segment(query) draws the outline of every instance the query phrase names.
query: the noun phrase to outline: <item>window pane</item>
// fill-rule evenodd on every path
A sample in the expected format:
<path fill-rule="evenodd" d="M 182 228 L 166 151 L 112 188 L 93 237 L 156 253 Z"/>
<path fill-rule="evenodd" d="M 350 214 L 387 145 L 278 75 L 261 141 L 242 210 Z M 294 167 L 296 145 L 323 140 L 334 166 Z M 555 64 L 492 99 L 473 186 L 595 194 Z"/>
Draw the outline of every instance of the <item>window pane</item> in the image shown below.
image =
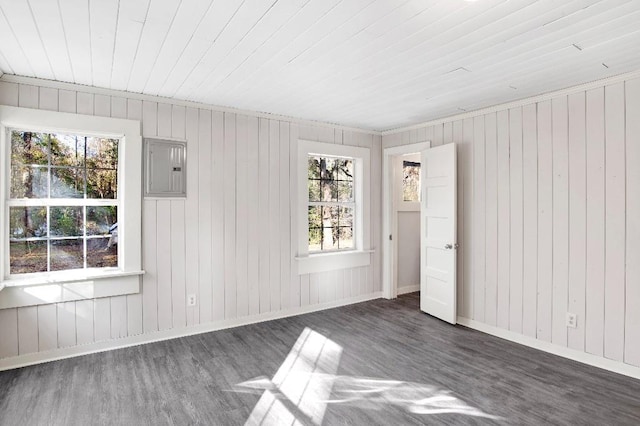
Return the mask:
<path fill-rule="evenodd" d="M 321 180 L 321 201 L 331 202 L 337 200 L 337 182 L 333 180 Z"/>
<path fill-rule="evenodd" d="M 323 224 L 326 228 L 328 226 L 335 227 L 339 227 L 339 217 L 341 208 L 336 206 L 332 206 L 330 207 L 324 207 L 323 212 Z"/>
<path fill-rule="evenodd" d="M 100 207 L 87 207 L 86 231 L 87 235 L 110 235 L 111 227 L 117 224 L 117 206 L 102 206 Z"/>
<path fill-rule="evenodd" d="M 335 167 L 335 160 L 328 158 L 320 158 L 320 175 L 322 180 L 321 183 L 321 201 L 335 201 L 337 198 L 337 185 L 335 181 L 335 176 L 336 172 Z"/>
<path fill-rule="evenodd" d="M 353 223 L 354 209 L 350 207 L 334 206 L 309 206 L 309 251 L 327 251 L 354 248 L 353 229 Z"/>
<path fill-rule="evenodd" d="M 118 139 L 112 139 L 89 137 L 86 143 L 86 164 L 87 168 L 112 169 L 116 169 L 118 162 Z"/>
<path fill-rule="evenodd" d="M 50 207 L 50 235 L 62 237 L 69 236 L 83 236 L 83 207 Z"/>
<path fill-rule="evenodd" d="M 322 250 L 332 250 L 334 246 L 334 240 L 332 232 L 332 226 L 337 226 L 337 217 L 338 209 L 337 207 L 323 206 L 321 209 L 321 225 L 322 227 L 320 231 L 320 244 Z"/>
<path fill-rule="evenodd" d="M 16 166 L 12 166 L 11 171 L 11 180 L 10 197 L 14 199 L 25 198 L 46 198 L 48 193 L 47 173 L 47 167 Z"/>
<path fill-rule="evenodd" d="M 308 180 L 309 201 L 321 201 L 321 195 L 320 197 L 321 191 L 320 180 Z"/>
<path fill-rule="evenodd" d="M 10 274 L 16 274 L 42 272 L 47 272 L 47 241 L 22 241 L 20 242 L 10 242 Z"/>
<path fill-rule="evenodd" d="M 343 227 L 348 227 L 352 228 L 353 226 L 353 208 L 345 207 L 340 207 L 339 210 L 339 221 L 338 226 Z"/>
<path fill-rule="evenodd" d="M 308 182 L 309 200 L 311 201 L 338 202 L 336 201 L 351 202 L 353 199 L 353 159 L 345 158 L 318 157 L 310 156 L 308 160 Z M 316 181 L 320 178 L 320 182 Z"/>
<path fill-rule="evenodd" d="M 321 175 L 323 179 L 335 180 L 337 176 L 337 172 L 338 160 L 333 158 L 321 158 L 320 163 Z"/>
<path fill-rule="evenodd" d="M 339 239 L 338 243 L 340 249 L 350 249 L 354 248 L 353 235 L 353 229 L 349 227 L 339 227 Z"/>
<path fill-rule="evenodd" d="M 408 161 L 403 161 L 403 200 L 411 202 L 420 201 L 420 163 Z"/>
<path fill-rule="evenodd" d="M 337 180 L 344 180 L 353 181 L 353 177 L 354 173 L 353 168 L 353 159 L 338 159 L 338 167 Z"/>
<path fill-rule="evenodd" d="M 353 181 L 337 181 L 338 195 L 338 201 L 343 202 L 349 202 L 353 201 Z"/>
<path fill-rule="evenodd" d="M 83 240 L 79 238 L 80 239 L 64 240 L 54 240 L 50 241 L 50 270 L 55 271 L 84 268 L 84 264 L 83 253 L 84 249 Z"/>
<path fill-rule="evenodd" d="M 109 237 L 105 238 L 87 239 L 87 267 L 118 267 L 117 250 L 117 244 L 114 244 Z"/>
<path fill-rule="evenodd" d="M 326 251 L 329 250 L 334 250 L 338 249 L 337 238 L 337 228 L 328 227 L 322 229 L 322 250 Z"/>
<path fill-rule="evenodd" d="M 47 236 L 47 228 L 46 207 L 10 207 L 10 219 L 9 238 L 22 238 L 45 237 Z"/>
<path fill-rule="evenodd" d="M 308 211 L 308 219 L 310 228 L 318 228 L 322 226 L 322 207 L 318 206 L 309 206 Z"/>
<path fill-rule="evenodd" d="M 87 198 L 94 199 L 117 199 L 117 170 L 108 169 L 87 169 Z"/>
<path fill-rule="evenodd" d="M 84 194 L 84 170 L 77 168 L 68 168 L 51 168 L 51 198 L 83 198 Z"/>
<path fill-rule="evenodd" d="M 11 131 L 11 161 L 12 165 L 48 165 L 48 139 L 46 134 L 33 132 Z"/>
<path fill-rule="evenodd" d="M 319 251 L 321 250 L 322 232 L 321 228 L 312 228 L 310 229 L 309 230 L 309 252 Z"/>
<path fill-rule="evenodd" d="M 85 137 L 76 135 L 58 134 L 50 134 L 51 150 L 51 165 L 84 167 Z"/>
<path fill-rule="evenodd" d="M 320 179 L 320 160 L 318 157 L 314 157 L 310 156 L 308 159 L 308 178 L 311 179 Z"/>

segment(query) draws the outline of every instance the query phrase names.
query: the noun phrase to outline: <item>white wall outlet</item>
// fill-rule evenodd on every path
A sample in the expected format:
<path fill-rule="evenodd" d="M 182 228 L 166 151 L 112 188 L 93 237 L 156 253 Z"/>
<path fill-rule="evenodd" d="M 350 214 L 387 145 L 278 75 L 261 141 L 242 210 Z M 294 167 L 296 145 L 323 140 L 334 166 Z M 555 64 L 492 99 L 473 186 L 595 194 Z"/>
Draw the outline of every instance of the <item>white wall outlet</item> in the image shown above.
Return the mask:
<path fill-rule="evenodd" d="M 197 299 L 195 294 L 189 294 L 187 297 L 187 306 L 196 306 L 197 302 Z"/>
<path fill-rule="evenodd" d="M 570 328 L 576 328 L 577 326 L 577 315 L 573 313 L 567 313 L 566 316 L 566 326 Z"/>

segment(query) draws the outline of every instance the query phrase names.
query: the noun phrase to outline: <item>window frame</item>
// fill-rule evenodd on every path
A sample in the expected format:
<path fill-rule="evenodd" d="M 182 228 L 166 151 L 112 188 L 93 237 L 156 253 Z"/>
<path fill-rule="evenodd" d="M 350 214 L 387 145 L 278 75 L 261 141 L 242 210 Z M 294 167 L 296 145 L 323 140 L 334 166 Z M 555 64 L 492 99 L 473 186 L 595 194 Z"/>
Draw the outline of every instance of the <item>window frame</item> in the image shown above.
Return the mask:
<path fill-rule="evenodd" d="M 86 209 L 93 207 L 106 207 L 115 206 L 119 212 L 122 204 L 120 192 L 118 188 L 116 198 L 73 198 L 51 197 L 51 188 L 52 176 L 49 171 L 47 182 L 48 196 L 43 198 L 10 198 L 10 188 L 11 182 L 10 177 L 6 179 L 5 193 L 5 214 L 13 207 L 44 207 L 49 212 L 51 208 L 60 207 L 78 207 L 83 208 L 84 224 L 86 228 Z M 9 255 L 4 256 L 4 278 L 10 280 L 20 280 L 63 277 L 67 274 L 76 274 L 82 272 L 103 274 L 118 271 L 120 267 L 112 267 L 96 268 L 86 267 L 87 259 L 84 259 L 83 268 L 79 268 L 56 271 L 50 271 L 12 274 L 10 266 L 10 242 L 11 238 L 7 238 L 6 229 L 1 238 L 4 245 L 5 253 Z M 77 236 L 56 236 L 51 234 L 51 230 L 48 225 L 47 237 L 35 239 L 33 241 L 47 241 L 45 242 L 79 239 L 83 239 L 83 253 L 86 254 L 86 245 L 89 240 L 100 239 L 105 239 L 105 235 L 93 236 L 84 234 Z M 5 154 L 10 158 L 11 152 L 11 131 L 30 132 L 33 129 L 25 129 L 5 127 L 5 136 L 6 140 Z M 117 139 L 112 135 L 96 134 L 76 134 L 76 136 L 85 137 L 96 137 Z M 51 154 L 48 153 L 47 169 L 62 168 L 62 166 L 56 166 L 51 164 Z M 11 173 L 11 159 L 7 157 L 6 172 Z M 51 258 L 50 249 L 47 249 L 47 267 L 50 268 Z M 122 264 L 121 254 L 118 248 L 118 265 Z M 116 180 L 118 187 L 120 186 L 119 166 Z M 83 190 L 83 196 L 86 195 L 86 180 Z M 120 165 L 120 155 L 118 151 L 118 165 Z M 117 138 L 119 149 L 121 137 Z M 84 168 L 86 178 L 86 164 Z M 55 132 L 46 131 L 50 134 Z"/>
<path fill-rule="evenodd" d="M 6 106 L 0 106 L 0 149 L 4 155 L 0 165 L 0 174 L 4 183 L 0 186 L 0 288 L 5 287 L 0 293 L 0 308 L 31 305 L 139 292 L 139 275 L 143 274 L 141 249 L 142 147 L 140 121 Z M 117 180 L 118 184 L 118 267 L 80 269 L 19 274 L 10 274 L 9 263 L 9 241 L 8 230 L 9 202 L 11 148 L 10 131 L 18 129 L 41 132 L 75 134 L 119 139 Z M 71 282 L 74 288 L 82 287 L 83 291 L 70 291 L 68 286 Z M 24 291 L 28 286 L 30 291 Z"/>
<path fill-rule="evenodd" d="M 334 144 L 298 139 L 298 146 L 298 215 L 298 239 L 297 256 L 298 274 L 305 274 L 370 265 L 371 255 L 373 251 L 369 248 L 371 237 L 370 232 L 364 232 L 370 229 L 370 148 Z M 354 245 L 353 249 L 309 252 L 309 241 L 308 208 L 310 204 L 308 192 L 308 156 L 351 158 L 354 163 L 354 220 L 353 227 Z"/>
<path fill-rule="evenodd" d="M 401 203 L 419 204 L 421 200 L 421 188 L 420 175 L 422 172 L 421 164 L 419 160 L 415 161 L 409 158 L 402 158 L 401 166 L 402 174 L 401 189 L 401 193 L 399 196 Z M 404 195 L 405 185 L 404 187 L 405 177 L 405 163 L 410 163 L 410 167 L 418 167 L 418 186 L 416 191 L 417 199 L 415 200 L 406 200 Z M 413 157 L 411 156 L 404 156 L 407 157 Z"/>
<path fill-rule="evenodd" d="M 307 157 L 307 161 L 313 157 L 318 158 L 352 160 L 354 167 L 354 176 L 352 177 L 353 197 L 351 201 L 312 201 L 307 198 L 307 208 L 314 207 L 327 207 L 350 208 L 353 210 L 354 214 L 352 225 L 352 229 L 353 247 L 324 250 L 310 251 L 308 250 L 309 255 L 313 255 L 323 253 L 335 253 L 340 252 L 342 253 L 357 250 L 355 234 L 359 224 L 357 220 L 358 207 L 357 202 L 357 194 L 358 190 L 357 185 L 357 178 L 356 159 L 352 157 L 342 156 L 321 155 L 313 154 L 309 154 Z M 309 181 L 307 173 L 307 186 Z"/>
<path fill-rule="evenodd" d="M 394 209 L 397 211 L 409 212 L 414 211 L 420 211 L 420 200 L 422 196 L 420 186 L 418 189 L 418 201 L 408 201 L 404 200 L 404 188 L 403 184 L 404 178 L 404 162 L 406 161 L 419 163 L 420 165 L 420 173 L 424 172 L 420 163 L 420 152 L 411 154 L 403 154 L 398 156 L 393 160 L 395 161 L 394 168 L 399 175 L 395 177 L 394 182 L 395 187 L 394 190 L 395 197 L 394 201 Z"/>

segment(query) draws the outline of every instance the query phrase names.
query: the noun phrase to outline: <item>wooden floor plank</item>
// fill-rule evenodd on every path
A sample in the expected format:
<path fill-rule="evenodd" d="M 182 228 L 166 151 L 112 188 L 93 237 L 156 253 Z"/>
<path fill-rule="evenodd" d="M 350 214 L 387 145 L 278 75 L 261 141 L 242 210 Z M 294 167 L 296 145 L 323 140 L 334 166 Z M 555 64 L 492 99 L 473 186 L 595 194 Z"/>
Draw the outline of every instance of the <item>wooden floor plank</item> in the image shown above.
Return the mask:
<path fill-rule="evenodd" d="M 238 384 L 258 378 L 270 381 L 306 331 L 340 347 L 330 361 L 338 366 L 329 401 L 313 402 L 326 405 L 322 424 L 382 425 L 403 424 L 640 424 L 640 381 L 558 357 L 459 326 L 452 326 L 420 312 L 418 292 L 391 300 L 378 300 L 231 329 L 52 362 L 0 373 L 0 424 L 245 424 L 264 391 L 239 392 Z M 291 400 L 283 401 L 279 402 L 304 423 L 303 413 Z M 456 406 L 453 412 L 434 412 L 436 408 L 445 408 Z M 361 392 L 375 387 L 376 392 Z"/>

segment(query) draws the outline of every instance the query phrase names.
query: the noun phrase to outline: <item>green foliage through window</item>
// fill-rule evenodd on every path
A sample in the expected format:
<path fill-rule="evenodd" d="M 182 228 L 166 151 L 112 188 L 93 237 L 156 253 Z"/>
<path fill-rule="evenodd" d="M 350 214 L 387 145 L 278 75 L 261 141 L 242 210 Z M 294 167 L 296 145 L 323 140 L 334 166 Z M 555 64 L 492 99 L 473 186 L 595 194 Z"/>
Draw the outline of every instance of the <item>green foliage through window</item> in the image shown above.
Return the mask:
<path fill-rule="evenodd" d="M 309 206 L 308 216 L 309 224 L 309 252 L 330 251 L 350 249 L 354 249 L 354 215 L 355 211 L 354 186 L 354 160 L 350 158 L 344 158 L 308 156 L 308 184 Z"/>
<path fill-rule="evenodd" d="M 54 133 L 44 133 L 13 130 L 11 134 L 11 161 L 9 201 L 9 234 L 10 274 L 17 274 L 98 267 L 117 267 L 117 211 L 118 139 Z"/>
<path fill-rule="evenodd" d="M 11 186 L 10 195 L 12 199 L 27 198 L 77 198 L 100 199 L 117 199 L 118 139 L 113 139 L 72 135 L 11 131 Z"/>

